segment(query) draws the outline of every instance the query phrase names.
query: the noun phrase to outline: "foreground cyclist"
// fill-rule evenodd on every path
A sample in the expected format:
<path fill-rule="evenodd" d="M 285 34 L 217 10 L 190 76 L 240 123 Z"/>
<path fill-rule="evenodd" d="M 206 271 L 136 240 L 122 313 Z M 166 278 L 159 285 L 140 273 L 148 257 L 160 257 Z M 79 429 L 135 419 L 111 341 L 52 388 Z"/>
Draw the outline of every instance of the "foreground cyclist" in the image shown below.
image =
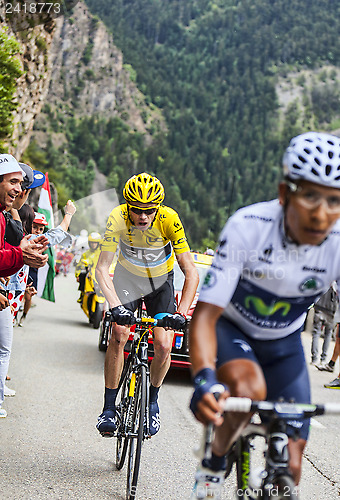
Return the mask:
<path fill-rule="evenodd" d="M 315 302 L 329 287 L 332 281 L 340 276 L 340 139 L 329 134 L 310 132 L 293 138 L 283 157 L 284 179 L 279 186 L 279 199 L 249 206 L 239 210 L 231 217 L 222 232 L 214 261 L 204 283 L 190 327 L 190 351 L 195 388 L 190 407 L 198 420 L 204 423 L 213 422 L 217 427 L 210 460 L 203 463 L 198 467 L 192 498 L 220 498 L 226 469 L 231 461 L 231 447 L 251 417 L 239 414 L 220 416 L 220 407 L 210 390 L 218 380 L 228 387 L 221 398 L 231 395 L 259 400 L 266 399 L 274 401 L 281 397 L 303 403 L 310 402 L 310 385 L 300 335 L 309 305 Z M 309 421 L 304 421 L 300 429 L 295 421 L 289 423 L 289 436 L 299 435 L 298 439 L 289 438 L 290 468 L 296 484 L 300 481 L 302 456 L 308 436 Z"/>
<path fill-rule="evenodd" d="M 116 411 L 115 404 L 118 385 L 124 361 L 124 348 L 130 332 L 128 325 L 134 324 L 134 313 L 143 295 L 148 314 L 153 317 L 158 313 L 169 313 L 175 315 L 169 321 L 169 327 L 180 330 L 185 324 L 185 317 L 193 301 L 199 280 L 197 271 L 193 262 L 182 224 L 176 212 L 170 208 L 161 205 L 165 195 L 163 186 L 157 178 L 146 173 L 142 173 L 129 178 L 122 193 L 127 202 L 115 208 L 111 213 L 108 220 L 101 253 L 96 267 L 96 277 L 109 304 L 114 322 L 112 336 L 107 349 L 105 361 L 105 391 L 103 411 L 98 420 L 97 429 L 104 436 L 112 436 L 116 428 Z M 150 396 L 150 432 L 152 436 L 158 432 L 160 425 L 158 394 L 161 385 L 170 365 L 170 355 L 174 333 L 158 327 L 154 329 L 154 356 L 150 370 L 151 379 Z M 174 294 L 173 275 L 174 255 L 185 277 L 181 300 L 176 309 Z M 109 269 L 118 245 L 119 249 L 118 261 L 114 273 L 113 282 L 110 276 Z"/>

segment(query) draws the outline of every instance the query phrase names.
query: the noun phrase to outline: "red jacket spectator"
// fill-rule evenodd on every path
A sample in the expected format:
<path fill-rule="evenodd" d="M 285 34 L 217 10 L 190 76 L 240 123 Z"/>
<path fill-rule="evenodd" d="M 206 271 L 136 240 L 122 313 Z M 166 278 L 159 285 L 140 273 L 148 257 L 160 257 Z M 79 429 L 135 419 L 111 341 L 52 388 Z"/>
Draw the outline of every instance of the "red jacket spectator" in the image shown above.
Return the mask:
<path fill-rule="evenodd" d="M 9 276 L 17 272 L 23 265 L 23 258 L 22 251 L 20 247 L 13 247 L 7 243 L 5 249 L 4 237 L 6 225 L 5 218 L 1 212 L 0 219 L 0 277 L 4 277 Z M 0 212 L 4 211 L 4 207 L 0 206 Z"/>

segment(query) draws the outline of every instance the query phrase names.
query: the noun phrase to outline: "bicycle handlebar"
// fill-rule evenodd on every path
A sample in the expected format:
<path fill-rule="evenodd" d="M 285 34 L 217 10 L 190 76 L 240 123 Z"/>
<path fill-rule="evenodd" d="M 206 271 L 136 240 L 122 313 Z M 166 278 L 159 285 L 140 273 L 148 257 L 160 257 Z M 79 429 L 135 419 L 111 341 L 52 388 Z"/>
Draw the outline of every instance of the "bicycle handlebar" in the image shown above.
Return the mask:
<path fill-rule="evenodd" d="M 224 411 L 240 412 L 244 413 L 257 412 L 263 415 L 272 415 L 274 414 L 281 418 L 285 419 L 298 418 L 298 419 L 311 417 L 311 416 L 331 414 L 336 415 L 340 415 L 340 403 L 331 402 L 323 404 L 306 404 L 282 402 L 254 401 L 248 398 L 229 397 L 224 403 Z"/>
<path fill-rule="evenodd" d="M 157 318 L 145 317 L 141 317 L 143 318 L 138 317 L 134 319 L 136 320 L 129 326 L 132 326 L 133 324 L 140 325 L 142 324 L 147 327 L 149 326 L 152 327 L 164 327 L 165 325 L 165 321 L 166 315 L 165 317 L 156 319 Z M 106 311 L 104 321 L 108 321 L 112 322 L 113 320 L 110 311 Z M 176 331 L 185 331 L 186 328 L 188 324 L 188 318 L 187 318 L 185 326 L 182 328 L 176 329 Z M 170 313 L 166 316 L 172 316 Z"/>

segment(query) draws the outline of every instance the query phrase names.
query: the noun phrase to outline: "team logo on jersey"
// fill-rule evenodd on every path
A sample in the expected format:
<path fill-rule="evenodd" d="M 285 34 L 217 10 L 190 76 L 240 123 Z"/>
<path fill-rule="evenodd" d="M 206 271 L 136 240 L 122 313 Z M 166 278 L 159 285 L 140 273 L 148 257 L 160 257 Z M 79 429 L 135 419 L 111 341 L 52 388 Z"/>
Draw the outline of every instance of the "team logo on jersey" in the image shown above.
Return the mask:
<path fill-rule="evenodd" d="M 213 287 L 216 283 L 217 280 L 216 277 L 215 273 L 210 269 L 206 275 L 203 284 L 202 289 L 207 289 Z"/>
<path fill-rule="evenodd" d="M 299 290 L 302 292 L 316 291 L 322 289 L 324 284 L 317 276 L 311 276 L 304 280 L 299 286 Z"/>
<path fill-rule="evenodd" d="M 156 243 L 163 243 L 163 238 L 161 237 L 155 237 L 147 236 L 146 238 L 146 242 L 151 245 L 155 244 Z"/>
<path fill-rule="evenodd" d="M 174 224 L 175 229 L 175 233 L 181 230 L 182 229 L 182 225 L 180 223 L 176 222 Z"/>
<path fill-rule="evenodd" d="M 270 264 L 272 263 L 272 260 L 270 260 L 271 254 L 272 256 L 273 248 L 272 244 L 270 244 L 270 246 L 263 251 L 263 256 L 260 256 L 259 259 L 261 261 Z"/>
<path fill-rule="evenodd" d="M 264 316 L 271 316 L 282 309 L 281 315 L 286 316 L 290 310 L 291 304 L 287 302 L 283 301 L 279 301 L 273 304 L 268 305 L 259 297 L 252 295 L 245 297 L 245 306 L 249 311 L 251 303 L 259 315 Z"/>

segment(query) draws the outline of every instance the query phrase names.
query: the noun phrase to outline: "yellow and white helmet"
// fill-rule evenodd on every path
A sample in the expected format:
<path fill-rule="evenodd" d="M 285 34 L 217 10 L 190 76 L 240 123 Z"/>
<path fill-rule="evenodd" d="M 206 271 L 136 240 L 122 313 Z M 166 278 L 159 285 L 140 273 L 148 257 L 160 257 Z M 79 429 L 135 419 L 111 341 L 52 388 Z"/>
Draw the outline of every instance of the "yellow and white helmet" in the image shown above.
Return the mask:
<path fill-rule="evenodd" d="M 164 188 L 161 182 L 155 177 L 154 177 L 144 172 L 133 176 L 127 181 L 123 190 L 123 195 L 125 199 L 128 203 L 132 203 L 136 202 L 143 203 L 154 203 L 158 205 L 161 204 L 164 199 L 165 195 Z"/>
<path fill-rule="evenodd" d="M 88 237 L 88 242 L 95 242 L 100 243 L 102 239 L 100 233 L 96 232 L 91 232 Z"/>

